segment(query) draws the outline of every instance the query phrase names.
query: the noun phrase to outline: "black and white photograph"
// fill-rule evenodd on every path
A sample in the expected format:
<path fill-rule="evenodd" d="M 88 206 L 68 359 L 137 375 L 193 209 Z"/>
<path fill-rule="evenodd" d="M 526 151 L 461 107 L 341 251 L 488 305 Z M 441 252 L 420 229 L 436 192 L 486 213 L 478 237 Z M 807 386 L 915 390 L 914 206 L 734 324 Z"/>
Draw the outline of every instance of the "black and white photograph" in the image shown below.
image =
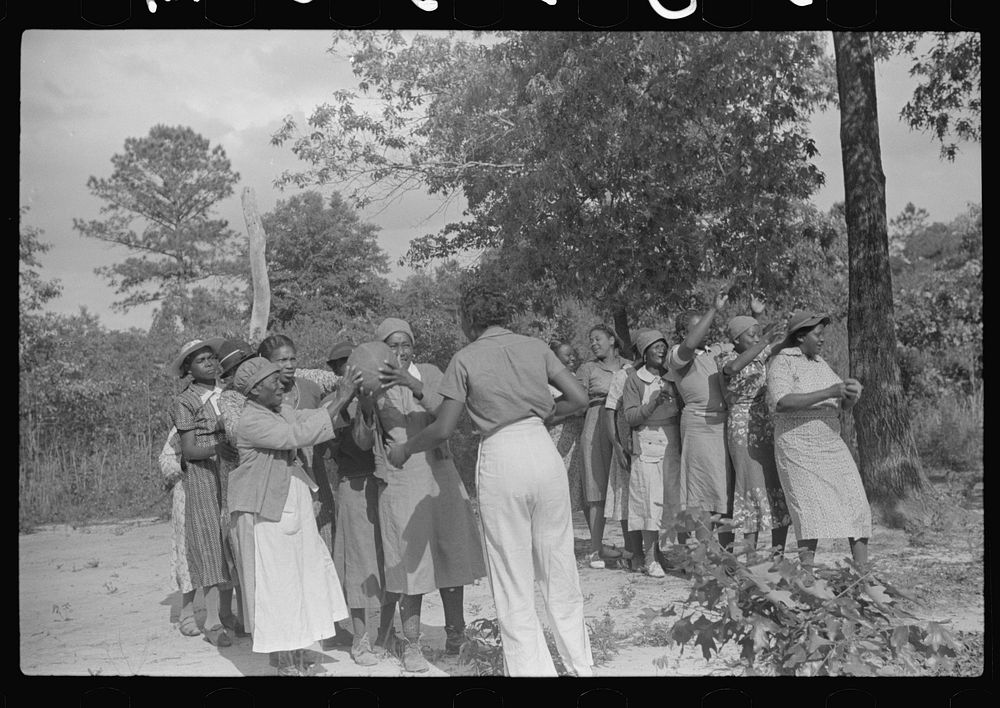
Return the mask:
<path fill-rule="evenodd" d="M 984 432 L 981 33 L 970 31 L 670 31 L 653 31 L 374 29 L 28 29 L 20 35 L 18 616 L 20 673 L 30 677 L 573 677 L 979 677 L 987 669 L 983 469 Z"/>

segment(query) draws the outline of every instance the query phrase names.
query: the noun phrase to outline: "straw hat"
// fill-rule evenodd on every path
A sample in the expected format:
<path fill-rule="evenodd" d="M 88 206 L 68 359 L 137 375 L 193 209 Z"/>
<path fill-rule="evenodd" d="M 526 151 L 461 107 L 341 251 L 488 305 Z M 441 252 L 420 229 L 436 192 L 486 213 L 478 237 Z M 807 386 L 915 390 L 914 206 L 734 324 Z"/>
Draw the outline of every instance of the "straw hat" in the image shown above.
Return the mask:
<path fill-rule="evenodd" d="M 209 348 L 218 356 L 219 348 L 225 340 L 220 337 L 205 339 L 196 339 L 191 341 L 182 346 L 180 351 L 167 367 L 168 372 L 177 377 L 182 377 L 188 372 L 181 372 L 180 368 L 187 356 L 201 348 Z"/>

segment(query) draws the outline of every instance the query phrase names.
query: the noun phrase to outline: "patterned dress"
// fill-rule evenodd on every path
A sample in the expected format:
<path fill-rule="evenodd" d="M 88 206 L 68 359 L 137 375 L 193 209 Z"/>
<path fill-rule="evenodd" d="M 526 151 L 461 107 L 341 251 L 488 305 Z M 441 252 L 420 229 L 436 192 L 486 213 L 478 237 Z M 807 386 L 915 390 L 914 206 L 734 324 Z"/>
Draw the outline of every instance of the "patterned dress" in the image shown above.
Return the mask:
<path fill-rule="evenodd" d="M 218 460 L 214 456 L 206 459 L 185 461 L 187 471 L 184 477 L 186 553 L 191 582 L 194 588 L 211 586 L 229 582 L 231 578 L 221 522 L 221 516 L 226 496 L 225 477 L 220 474 Z M 174 398 L 171 408 L 172 422 L 180 434 L 194 430 L 196 446 L 211 447 L 222 441 L 224 434 L 218 418 L 217 402 L 212 398 L 203 403 L 203 395 L 211 390 L 193 382 Z"/>
<path fill-rule="evenodd" d="M 171 543 L 171 576 L 181 594 L 195 590 L 192 585 L 187 562 L 185 532 L 185 498 L 183 482 L 183 471 L 179 437 L 175 428 L 171 428 L 158 459 L 165 481 L 172 484 L 171 490 L 172 496 L 171 519 L 172 532 Z"/>
<path fill-rule="evenodd" d="M 797 539 L 844 538 L 869 538 L 872 530 L 871 511 L 856 464 L 840 433 L 839 404 L 835 398 L 828 399 L 803 410 L 776 412 L 776 403 L 786 395 L 816 392 L 841 381 L 821 356 L 809 359 L 797 346 L 783 350 L 772 358 L 767 367 L 767 402 L 773 414 L 776 464 Z"/>
<path fill-rule="evenodd" d="M 634 369 L 630 363 L 627 367 L 615 372 L 611 380 L 605 404 L 608 414 L 614 416 L 618 436 L 612 442 L 613 455 L 610 467 L 605 503 L 605 519 L 617 521 L 628 521 L 629 510 L 630 459 L 622 447 L 620 438 L 631 437 L 631 430 L 622 417 L 622 397 L 628 373 Z"/>
<path fill-rule="evenodd" d="M 766 399 L 766 361 L 770 354 L 770 346 L 766 348 L 734 376 L 727 377 L 722 369 L 741 355 L 734 350 L 720 353 L 715 357 L 719 371 L 723 378 L 728 409 L 727 426 L 727 444 L 735 475 L 734 484 L 733 519 L 736 527 L 746 533 L 758 533 L 786 526 L 790 521 L 774 458 L 773 427 Z"/>
<path fill-rule="evenodd" d="M 583 416 L 575 415 L 549 428 L 549 433 L 562 459 L 566 469 L 570 495 L 571 511 L 575 512 L 583 510 L 585 506 L 583 489 L 582 468 L 583 462 L 580 441 L 584 420 Z M 560 391 L 550 385 L 549 388 L 555 400 L 562 396 Z"/>

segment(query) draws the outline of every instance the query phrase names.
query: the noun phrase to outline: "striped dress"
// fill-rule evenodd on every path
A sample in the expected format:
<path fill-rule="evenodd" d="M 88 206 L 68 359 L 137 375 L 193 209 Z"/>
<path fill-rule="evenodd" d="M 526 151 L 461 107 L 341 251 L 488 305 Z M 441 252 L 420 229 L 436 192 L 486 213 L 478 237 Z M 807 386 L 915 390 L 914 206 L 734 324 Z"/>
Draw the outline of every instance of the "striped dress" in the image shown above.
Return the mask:
<path fill-rule="evenodd" d="M 221 518 L 224 501 L 226 497 L 225 480 L 220 474 L 218 461 L 214 456 L 206 459 L 185 461 L 187 471 L 184 477 L 186 552 L 191 583 L 194 588 L 205 587 L 229 582 L 231 578 L 225 549 Z M 194 431 L 196 445 L 203 447 L 213 446 L 224 439 L 213 398 L 202 404 L 202 397 L 209 389 L 193 382 L 174 398 L 170 411 L 172 421 L 179 433 Z"/>

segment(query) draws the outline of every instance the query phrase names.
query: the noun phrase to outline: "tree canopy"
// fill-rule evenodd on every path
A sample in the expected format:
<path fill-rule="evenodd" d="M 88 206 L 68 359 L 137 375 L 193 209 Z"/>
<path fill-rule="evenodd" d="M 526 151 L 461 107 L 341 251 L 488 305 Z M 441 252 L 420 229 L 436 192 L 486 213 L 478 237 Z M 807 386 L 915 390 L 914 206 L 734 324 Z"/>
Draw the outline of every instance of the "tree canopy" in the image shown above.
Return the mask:
<path fill-rule="evenodd" d="M 954 160 L 959 148 L 956 141 L 981 141 L 981 107 L 982 103 L 981 70 L 981 37 L 979 33 L 957 32 L 888 32 L 875 35 L 877 55 L 883 59 L 894 53 L 908 55 L 911 60 L 910 74 L 919 80 L 912 96 L 901 111 L 901 118 L 913 129 L 931 133 L 940 144 L 942 158 Z"/>
<path fill-rule="evenodd" d="M 388 271 L 388 258 L 377 242 L 378 227 L 360 219 L 356 211 L 335 191 L 326 202 L 319 192 L 309 191 L 279 202 L 262 220 L 267 236 L 268 275 L 272 292 L 271 317 L 273 321 L 284 325 L 297 318 L 333 313 L 344 318 L 364 317 L 379 310 L 388 289 L 388 282 L 384 276 Z"/>
<path fill-rule="evenodd" d="M 489 249 L 514 264 L 521 281 L 549 280 L 561 293 L 622 308 L 669 307 L 687 299 L 691 288 L 702 276 L 739 275 L 763 288 L 793 236 L 801 232 L 801 204 L 824 180 L 810 160 L 817 150 L 806 129 L 809 114 L 832 98 L 834 86 L 822 39 L 814 33 L 748 33 L 504 32 L 471 42 L 448 36 L 418 36 L 409 46 L 397 32 L 339 35 L 334 48 L 347 44 L 359 88 L 378 104 L 370 111 L 356 92 L 338 91 L 332 103 L 317 107 L 302 129 L 289 117 L 272 141 L 289 144 L 308 167 L 282 176 L 278 183 L 303 185 L 345 181 L 357 203 L 391 197 L 411 187 L 466 197 L 464 220 L 413 242 L 407 258 L 416 264 L 467 250 Z"/>
<path fill-rule="evenodd" d="M 135 254 L 118 263 L 96 269 L 122 297 L 112 307 L 126 311 L 137 306 L 186 296 L 193 285 L 204 285 L 211 277 L 243 276 L 238 259 L 238 241 L 225 220 L 211 218 L 212 210 L 219 201 L 231 195 L 239 179 L 221 146 L 210 147 L 209 141 L 188 127 L 155 125 L 146 137 L 126 139 L 123 152 L 112 156 L 112 175 L 108 178 L 89 177 L 87 185 L 92 194 L 102 200 L 101 220 L 74 219 L 74 228 L 84 236 L 123 246 Z"/>

